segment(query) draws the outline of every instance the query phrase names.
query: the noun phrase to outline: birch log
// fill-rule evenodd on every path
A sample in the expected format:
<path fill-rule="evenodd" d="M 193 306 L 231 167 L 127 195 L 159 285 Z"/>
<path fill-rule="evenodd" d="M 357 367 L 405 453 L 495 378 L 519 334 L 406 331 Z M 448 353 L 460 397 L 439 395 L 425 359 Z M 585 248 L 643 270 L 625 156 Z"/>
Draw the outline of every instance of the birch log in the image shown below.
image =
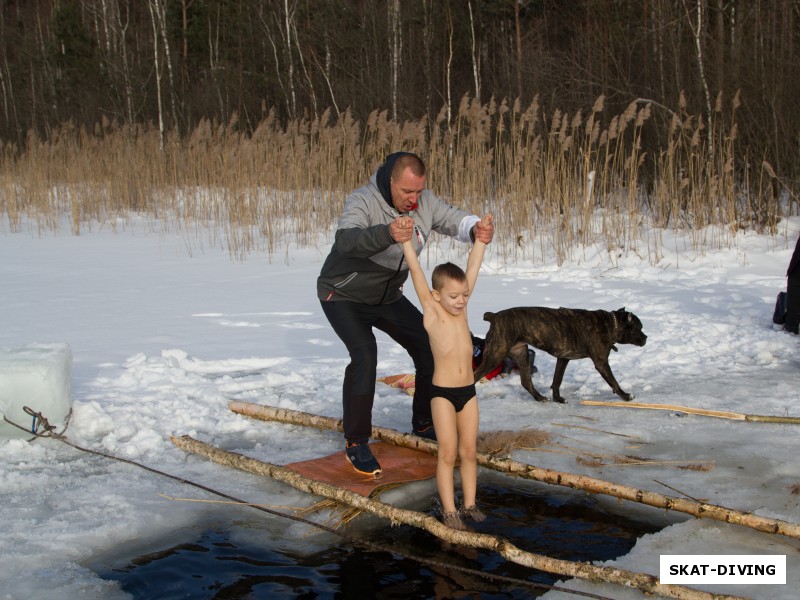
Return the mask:
<path fill-rule="evenodd" d="M 340 487 L 310 479 L 286 468 L 239 454 L 227 451 L 185 435 L 171 438 L 174 444 L 184 450 L 208 458 L 214 462 L 261 476 L 265 476 L 290 485 L 299 490 L 328 498 L 387 519 L 393 524 L 402 523 L 422 529 L 441 539 L 455 544 L 494 551 L 510 561 L 520 565 L 563 576 L 580 578 L 594 582 L 602 581 L 622 586 L 636 588 L 646 594 L 657 594 L 665 597 L 689 600 L 735 600 L 739 597 L 706 592 L 682 586 L 661 584 L 656 576 L 610 567 L 600 567 L 589 564 L 556 559 L 522 550 L 505 539 L 493 535 L 460 531 L 449 528 L 433 517 L 424 513 L 395 507 L 366 497 Z"/>
<path fill-rule="evenodd" d="M 800 424 L 800 418 L 796 417 L 788 417 L 764 415 L 756 415 L 726 411 L 722 411 L 690 407 L 668 404 L 653 404 L 634 402 L 618 402 L 602 401 L 582 400 L 580 404 L 591 406 L 602 406 L 622 408 L 631 408 L 661 410 L 667 410 L 712 417 L 753 422 L 759 422 L 793 424 Z"/>
<path fill-rule="evenodd" d="M 609 496 L 659 508 L 685 513 L 700 518 L 706 518 L 744 526 L 763 532 L 778 534 L 800 539 L 800 525 L 782 520 L 759 516 L 716 505 L 688 499 L 668 496 L 587 476 L 543 468 L 509 459 L 497 458 L 484 453 L 478 453 L 477 460 L 481 466 L 523 478 Z M 312 427 L 325 430 L 342 431 L 342 420 L 338 419 L 251 403 L 231 401 L 228 407 L 234 412 L 258 419 Z M 400 446 L 418 449 L 436 455 L 437 443 L 409 434 L 404 434 L 391 429 L 373 426 L 372 434 L 374 439 Z"/>

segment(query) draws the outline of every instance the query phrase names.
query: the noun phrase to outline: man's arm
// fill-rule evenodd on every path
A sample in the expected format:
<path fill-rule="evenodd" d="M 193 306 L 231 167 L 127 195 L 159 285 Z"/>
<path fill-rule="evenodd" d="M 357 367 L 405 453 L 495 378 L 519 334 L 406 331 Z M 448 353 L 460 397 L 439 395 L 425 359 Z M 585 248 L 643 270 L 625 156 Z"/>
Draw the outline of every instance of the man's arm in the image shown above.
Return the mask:
<path fill-rule="evenodd" d="M 355 190 L 346 200 L 344 209 L 339 219 L 335 239 L 336 249 L 341 255 L 356 258 L 363 258 L 372 256 L 387 249 L 394 244 L 404 242 L 405 231 L 398 229 L 396 222 L 388 223 L 375 223 L 374 211 L 371 205 L 372 199 L 361 190 Z M 410 229 L 408 235 L 409 239 L 411 235 Z"/>

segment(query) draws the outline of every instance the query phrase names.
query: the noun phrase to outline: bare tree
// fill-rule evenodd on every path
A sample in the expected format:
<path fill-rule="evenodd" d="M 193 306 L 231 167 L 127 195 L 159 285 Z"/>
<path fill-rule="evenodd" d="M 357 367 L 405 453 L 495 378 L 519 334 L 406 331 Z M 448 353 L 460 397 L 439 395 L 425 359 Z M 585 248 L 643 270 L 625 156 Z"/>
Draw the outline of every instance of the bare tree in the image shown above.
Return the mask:
<path fill-rule="evenodd" d="M 166 13 L 167 4 L 168 0 L 151 0 L 151 15 L 152 13 L 152 5 L 155 5 L 155 15 L 158 20 L 158 29 L 163 43 L 165 60 L 170 89 L 170 104 L 173 122 L 175 127 L 179 128 L 178 112 L 177 105 L 175 80 L 173 72 L 172 60 L 169 42 L 169 38 L 167 34 Z"/>
<path fill-rule="evenodd" d="M 715 0 L 713 20 L 713 33 L 715 44 L 715 70 L 716 68 L 715 79 L 716 87 L 718 92 L 723 90 L 725 79 L 724 75 L 726 54 L 726 48 L 724 14 L 724 0 Z"/>
<path fill-rule="evenodd" d="M 159 49 L 158 20 L 156 16 L 157 6 L 156 7 L 157 0 L 148 0 L 148 7 L 150 11 L 152 24 L 153 36 L 152 40 L 155 72 L 156 78 L 157 102 L 158 125 L 160 140 L 160 147 L 163 151 L 165 136 L 165 125 L 163 112 L 163 108 L 161 84 L 161 76 L 159 54 Z"/>
<path fill-rule="evenodd" d="M 130 23 L 130 7 L 126 3 L 124 20 L 122 13 L 119 9 L 116 11 L 117 23 L 117 35 L 119 50 L 122 62 L 122 70 L 125 102 L 127 121 L 130 125 L 134 123 L 135 116 L 133 98 L 133 85 L 128 55 L 127 34 Z"/>
<path fill-rule="evenodd" d="M 515 28 L 516 54 L 516 73 L 517 97 L 521 99 L 522 97 L 522 52 L 522 41 L 520 17 L 520 8 L 521 0 L 514 0 Z"/>
<path fill-rule="evenodd" d="M 705 97 L 706 107 L 707 122 L 710 126 L 712 116 L 711 97 L 705 73 L 703 54 L 703 38 L 702 36 L 704 28 L 703 22 L 704 6 L 703 0 L 696 0 L 696 25 L 692 27 L 692 20 L 687 8 L 687 16 L 689 24 L 692 28 L 695 45 L 697 62 L 698 66 L 700 83 Z M 712 148 L 712 127 L 708 126 L 707 131 L 709 149 Z"/>
<path fill-rule="evenodd" d="M 399 72 L 401 63 L 402 45 L 402 40 L 400 20 L 400 5 L 399 0 L 389 0 L 387 5 L 388 23 L 388 29 L 391 40 L 391 44 L 390 48 L 391 54 L 390 72 L 391 76 L 391 99 L 392 115 L 393 119 L 397 120 L 397 97 Z"/>
<path fill-rule="evenodd" d="M 469 12 L 470 29 L 471 39 L 471 51 L 472 67 L 474 83 L 474 90 L 475 98 L 479 103 L 481 98 L 480 79 L 480 60 L 477 45 L 473 12 L 471 0 L 467 0 L 467 4 Z"/>
<path fill-rule="evenodd" d="M 422 0 L 423 18 L 423 47 L 425 87 L 425 113 L 430 116 L 433 112 L 433 94 L 432 61 L 432 48 L 433 28 L 432 7 L 429 0 Z"/>
<path fill-rule="evenodd" d="M 292 56 L 292 34 L 293 28 L 292 24 L 294 15 L 294 4 L 290 10 L 289 0 L 284 0 L 285 41 L 285 46 L 287 65 L 289 89 L 290 93 L 290 116 L 294 117 L 296 113 L 296 95 L 294 87 L 294 62 Z"/>
<path fill-rule="evenodd" d="M 324 35 L 324 39 L 325 61 L 323 66 L 320 63 L 312 49 L 311 53 L 311 57 L 319 69 L 326 83 L 337 118 L 340 114 L 340 110 L 336 99 L 336 95 L 332 84 L 331 75 L 332 60 L 331 56 L 330 39 L 329 33 L 326 28 Z M 316 114 L 316 101 L 315 103 L 315 116 Z"/>
<path fill-rule="evenodd" d="M 134 93 L 129 60 L 129 52 L 127 38 L 130 25 L 130 5 L 124 1 L 124 14 L 119 0 L 100 0 L 99 6 L 88 4 L 86 8 L 94 18 L 97 35 L 103 42 L 99 45 L 102 50 L 103 61 L 101 64 L 107 76 L 113 80 L 121 79 L 120 89 L 115 90 L 122 99 L 122 106 L 118 109 L 126 123 L 133 123 L 135 118 L 134 101 Z"/>
<path fill-rule="evenodd" d="M 300 64 L 309 87 L 309 94 L 312 102 L 312 106 L 314 117 L 317 118 L 319 114 L 316 95 L 313 80 L 306 66 L 299 40 L 299 36 L 297 30 L 296 25 L 292 22 L 292 28 L 294 32 L 294 38 Z"/>
<path fill-rule="evenodd" d="M 454 33 L 452 13 L 448 5 L 447 13 L 448 35 L 448 51 L 446 67 L 446 112 L 448 128 L 452 122 L 452 108 L 453 104 L 452 99 L 451 73 L 453 58 L 453 39 Z"/>
<path fill-rule="evenodd" d="M 261 7 L 259 7 L 258 17 L 264 32 L 269 40 L 272 51 L 275 68 L 276 79 L 285 99 L 288 117 L 293 119 L 296 112 L 296 95 L 294 87 L 294 67 L 291 48 L 291 25 L 293 14 L 289 7 L 288 0 L 283 0 L 284 14 L 281 21 L 278 15 L 273 15 L 276 22 L 276 29 L 282 41 L 286 60 L 286 82 L 283 76 L 284 70 L 281 62 L 279 44 L 275 34 Z"/>
<path fill-rule="evenodd" d="M 188 38 L 188 17 L 189 9 L 194 5 L 196 0 L 181 0 L 181 23 L 182 45 L 182 55 L 185 62 L 188 58 L 189 47 Z"/>
<path fill-rule="evenodd" d="M 13 82 L 11 78 L 5 41 L 6 37 L 5 6 L 0 4 L 0 40 L 4 40 L 0 47 L 0 52 L 2 52 L 2 65 L 0 65 L 0 91 L 2 91 L 3 107 L 4 120 L 10 125 L 12 120 L 12 114 L 14 124 L 18 123 L 14 98 Z"/>

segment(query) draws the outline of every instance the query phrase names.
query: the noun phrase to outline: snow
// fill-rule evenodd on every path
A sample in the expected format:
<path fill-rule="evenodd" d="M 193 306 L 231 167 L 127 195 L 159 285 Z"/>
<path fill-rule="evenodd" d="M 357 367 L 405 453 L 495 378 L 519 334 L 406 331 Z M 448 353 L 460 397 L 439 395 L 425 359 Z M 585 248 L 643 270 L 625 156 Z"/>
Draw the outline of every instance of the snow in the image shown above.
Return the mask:
<path fill-rule="evenodd" d="M 271 257 L 259 253 L 239 262 L 217 247 L 193 248 L 181 235 L 158 232 L 155 224 L 132 219 L 111 229 L 96 226 L 80 235 L 13 232 L 0 221 L 0 349 L 36 344 L 68 344 L 72 354 L 72 416 L 66 437 L 76 445 L 131 460 L 249 501 L 284 507 L 306 506 L 310 500 L 287 486 L 217 466 L 175 448 L 169 436 L 185 434 L 280 465 L 342 450 L 338 434 L 256 421 L 229 412 L 229 398 L 341 417 L 340 384 L 347 361 L 345 349 L 325 320 L 315 294 L 315 280 L 330 245 L 329 235 L 312 248 L 287 247 Z M 484 311 L 527 305 L 613 310 L 624 306 L 641 318 L 648 341 L 643 348 L 621 345 L 609 360 L 621 385 L 641 402 L 672 404 L 761 415 L 799 416 L 798 339 L 771 325 L 771 314 L 800 226 L 799 218 L 790 218 L 775 237 L 740 231 L 726 244 L 698 253 L 687 239 L 662 231 L 664 257 L 653 266 L 646 251 L 607 253 L 594 248 L 576 248 L 566 264 L 507 263 L 491 245 L 469 309 L 473 333 L 485 336 Z M 549 432 L 556 445 L 548 449 L 514 451 L 517 460 L 674 496 L 693 498 L 762 516 L 800 523 L 797 425 L 744 422 L 664 411 L 585 406 L 579 399 L 618 401 L 587 359 L 569 364 L 561 390 L 568 404 L 535 403 L 521 387 L 517 375 L 479 385 L 482 430 L 535 428 Z M 101 580 L 88 565 L 113 554 L 131 556 L 183 531 L 216 522 L 251 520 L 252 533 L 265 543 L 309 543 L 307 527 L 251 514 L 247 508 L 182 500 L 214 498 L 201 491 L 136 467 L 81 452 L 55 440 L 0 439 L 0 557 L 0 599 L 77 598 L 126 598 L 117 583 Z M 605 507 L 665 524 L 663 531 L 642 537 L 630 553 L 608 564 L 657 575 L 661 554 L 786 554 L 787 586 L 722 585 L 693 587 L 757 598 L 794 598 L 800 581 L 797 540 L 599 496 Z M 373 415 L 375 424 L 408 432 L 412 400 L 403 392 L 378 383 Z M 409 357 L 387 337 L 379 336 L 379 377 L 412 369 Z M 462 251 L 445 240 L 422 257 L 426 270 L 445 257 L 464 263 Z M 534 385 L 547 393 L 556 360 L 539 351 Z M 574 586 L 616 598 L 642 598 L 638 591 L 571 581 Z M 619 454 L 657 461 L 633 465 L 613 461 Z M 601 457 L 599 461 L 575 460 L 591 452 Z M 411 285 L 406 293 L 417 302 Z"/>

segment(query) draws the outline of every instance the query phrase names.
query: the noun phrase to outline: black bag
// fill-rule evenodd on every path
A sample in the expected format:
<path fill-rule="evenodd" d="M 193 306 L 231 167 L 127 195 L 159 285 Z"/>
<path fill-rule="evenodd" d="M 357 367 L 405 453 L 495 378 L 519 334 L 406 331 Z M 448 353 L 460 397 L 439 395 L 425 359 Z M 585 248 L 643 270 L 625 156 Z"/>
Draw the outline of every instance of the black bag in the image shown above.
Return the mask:
<path fill-rule="evenodd" d="M 787 305 L 786 301 L 787 293 L 782 291 L 778 293 L 775 306 L 773 317 L 773 323 L 777 324 L 782 325 L 786 323 L 786 315 Z"/>

